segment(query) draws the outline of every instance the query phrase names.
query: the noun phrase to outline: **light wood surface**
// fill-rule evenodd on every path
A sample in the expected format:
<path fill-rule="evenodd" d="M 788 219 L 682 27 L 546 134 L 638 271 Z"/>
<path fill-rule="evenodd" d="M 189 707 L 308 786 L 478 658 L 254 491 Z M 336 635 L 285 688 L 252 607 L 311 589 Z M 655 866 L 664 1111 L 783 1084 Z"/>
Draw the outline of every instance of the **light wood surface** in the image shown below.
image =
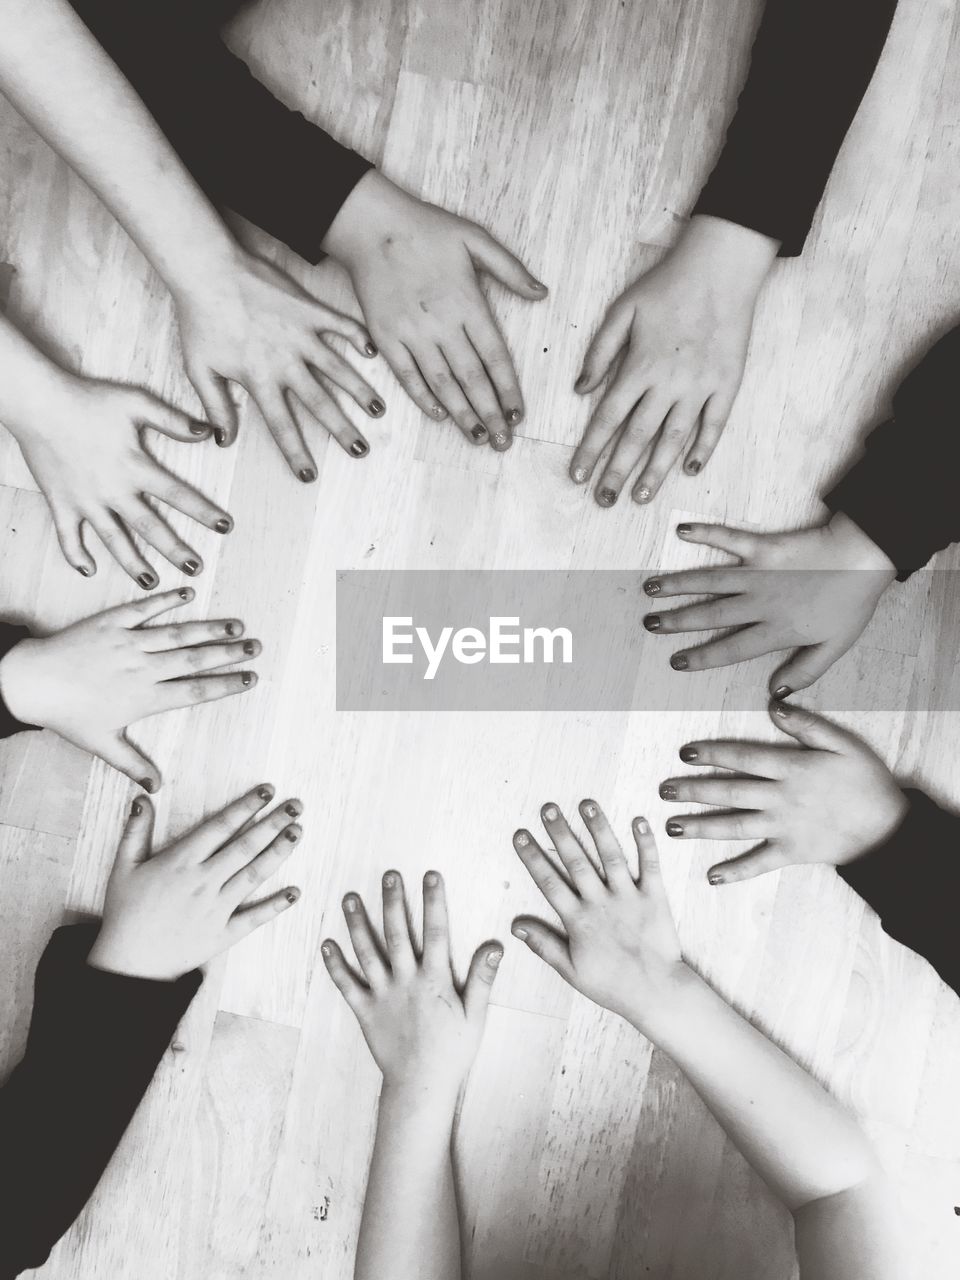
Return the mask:
<path fill-rule="evenodd" d="M 159 831 L 177 831 L 263 779 L 304 800 L 306 836 L 283 877 L 304 889 L 297 908 L 213 966 L 95 1198 L 40 1273 L 47 1280 L 345 1279 L 350 1276 L 379 1081 L 355 1024 L 317 962 L 320 937 L 343 933 L 338 899 L 349 888 L 373 895 L 388 864 L 415 883 L 431 865 L 446 873 L 459 962 L 486 936 L 509 940 L 487 1032 L 457 1131 L 472 1280 L 769 1280 L 794 1274 L 788 1223 L 669 1061 L 617 1022 L 572 995 L 508 935 L 510 918 L 537 903 L 508 838 L 543 802 L 598 797 L 624 834 L 634 812 L 665 822 L 656 784 L 677 769 L 676 748 L 695 735 L 775 736 L 764 711 L 768 661 L 742 668 L 755 710 L 644 714 L 337 714 L 334 709 L 335 571 L 352 568 L 642 568 L 693 563 L 671 531 L 687 515 L 786 529 L 816 514 L 818 492 L 881 412 L 905 365 L 960 312 L 957 163 L 960 29 L 950 0 L 901 0 L 888 48 L 832 179 L 806 254 L 778 265 L 761 301 L 743 391 L 714 461 L 698 479 L 671 476 L 654 507 L 602 510 L 565 478 L 588 408 L 570 389 L 586 342 L 615 293 L 669 244 L 714 158 L 760 7 L 752 0 L 564 0 L 530 4 L 515 0 L 273 0 L 244 13 L 230 40 L 282 96 L 376 159 L 390 177 L 489 226 L 552 287 L 537 307 L 491 291 L 520 370 L 530 412 L 508 456 L 468 448 L 454 429 L 426 422 L 379 366 L 389 414 L 365 428 L 374 449 L 360 465 L 318 439 L 319 485 L 295 483 L 249 406 L 234 450 L 161 443 L 156 452 L 235 514 L 231 537 L 198 534 L 205 563 L 192 616 L 240 616 L 264 643 L 257 690 L 241 699 L 144 723 L 133 734 L 165 767 Z M 719 989 L 862 1114 L 901 1189 L 908 1214 L 913 1280 L 947 1280 L 960 1260 L 960 1114 L 956 1106 L 958 1003 L 925 964 L 885 938 L 870 912 L 829 870 L 794 870 L 719 892 L 704 881 L 714 848 L 662 839 L 668 886 L 688 951 Z M 79 369 L 145 384 L 189 408 L 168 299 L 122 231 L 8 107 L 0 108 L 0 247 L 11 314 Z M 33 966 L 50 930 L 67 912 L 97 910 L 131 785 L 47 733 L 0 747 L 0 1066 L 16 1060 L 27 1024 Z M 53 628 L 136 593 L 107 559 L 89 582 L 62 563 L 48 515 L 8 436 L 0 432 L 0 556 L 3 608 Z M 921 687 L 926 708 L 951 688 L 960 608 L 945 576 L 925 575 L 890 594 L 859 645 L 804 703 L 829 709 L 831 680 L 855 679 L 904 708 Z M 959 725 L 955 712 L 844 715 L 894 767 L 956 802 Z M 334 264 L 311 270 L 272 244 L 269 251 L 336 304 L 350 300 Z"/>

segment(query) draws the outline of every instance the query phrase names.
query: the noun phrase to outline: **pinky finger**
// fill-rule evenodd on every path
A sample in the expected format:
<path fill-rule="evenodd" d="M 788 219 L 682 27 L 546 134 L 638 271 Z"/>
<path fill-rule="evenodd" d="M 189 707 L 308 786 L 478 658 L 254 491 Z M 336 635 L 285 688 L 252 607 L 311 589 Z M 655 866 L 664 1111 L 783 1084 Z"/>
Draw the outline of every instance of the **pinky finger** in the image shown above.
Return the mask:
<path fill-rule="evenodd" d="M 71 566 L 84 577 L 92 577 L 96 572 L 96 563 L 84 546 L 81 534 L 82 517 L 75 511 L 64 512 L 51 505 L 51 511 L 59 544 L 64 557 Z"/>
<path fill-rule="evenodd" d="M 300 890 L 296 887 L 288 887 L 260 901 L 240 908 L 234 912 L 228 925 L 228 931 L 232 934 L 231 943 L 249 935 L 294 905 L 299 900 Z"/>
<path fill-rule="evenodd" d="M 159 771 L 150 760 L 129 742 L 123 732 L 89 743 L 90 748 L 109 765 L 135 782 L 148 794 L 154 793 L 160 787 L 162 780 Z"/>
<path fill-rule="evenodd" d="M 735 391 L 732 396 L 718 393 L 711 396 L 702 409 L 699 426 L 692 445 L 685 460 L 683 468 L 685 473 L 692 476 L 697 475 L 708 462 L 718 443 L 727 423 L 736 395 Z"/>
<path fill-rule="evenodd" d="M 709 884 L 716 886 L 735 883 L 753 878 L 782 868 L 791 864 L 784 851 L 773 839 L 763 842 L 742 855 L 714 865 L 708 870 L 707 877 Z"/>
<path fill-rule="evenodd" d="M 351 1009 L 355 1012 L 368 992 L 367 986 L 346 961 L 338 944 L 331 939 L 326 939 L 321 945 L 321 954 L 329 975 Z"/>

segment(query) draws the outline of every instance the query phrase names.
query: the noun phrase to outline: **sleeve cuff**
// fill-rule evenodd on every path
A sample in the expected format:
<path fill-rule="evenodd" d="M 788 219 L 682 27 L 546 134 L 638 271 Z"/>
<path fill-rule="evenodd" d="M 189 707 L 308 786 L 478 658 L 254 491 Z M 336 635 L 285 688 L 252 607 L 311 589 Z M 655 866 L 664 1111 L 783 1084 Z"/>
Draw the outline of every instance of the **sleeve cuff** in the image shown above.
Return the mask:
<path fill-rule="evenodd" d="M 720 218 L 755 231 L 780 242 L 777 254 L 780 258 L 797 257 L 803 252 L 813 219 L 801 223 L 795 222 L 788 226 L 783 224 L 782 215 L 778 218 L 777 211 L 765 211 L 757 206 L 755 193 L 751 192 L 753 199 L 737 199 L 734 192 L 713 189 L 709 180 L 697 200 L 690 216 L 702 215 Z"/>
<path fill-rule="evenodd" d="M 42 727 L 21 721 L 12 714 L 7 706 L 2 694 L 2 687 L 0 687 L 0 740 L 26 730 L 37 730 Z M 0 622 L 0 660 L 22 640 L 30 637 L 31 633 L 28 627 Z"/>

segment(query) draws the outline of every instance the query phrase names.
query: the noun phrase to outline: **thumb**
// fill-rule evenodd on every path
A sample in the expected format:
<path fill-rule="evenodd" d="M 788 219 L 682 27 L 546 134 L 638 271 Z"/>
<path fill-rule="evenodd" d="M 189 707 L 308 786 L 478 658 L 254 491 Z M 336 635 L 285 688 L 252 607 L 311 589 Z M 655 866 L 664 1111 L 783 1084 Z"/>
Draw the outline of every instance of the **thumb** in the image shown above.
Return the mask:
<path fill-rule="evenodd" d="M 742 855 L 714 865 L 708 870 L 707 877 L 711 885 L 723 885 L 735 883 L 762 875 L 789 865 L 789 860 L 784 850 L 773 840 L 767 840 Z"/>
<path fill-rule="evenodd" d="M 196 421 L 183 411 L 174 408 L 150 392 L 138 389 L 133 394 L 132 409 L 138 425 L 148 427 L 175 440 L 193 443 L 209 438 L 212 429 L 206 424 Z"/>
<path fill-rule="evenodd" d="M 145 791 L 152 794 L 163 783 L 158 769 L 136 748 L 128 740 L 122 731 L 89 744 L 88 749 L 98 756 L 111 766 L 127 776 Z"/>
<path fill-rule="evenodd" d="M 618 355 L 629 340 L 633 317 L 632 309 L 616 302 L 611 305 L 590 344 L 584 357 L 580 372 L 573 387 L 578 394 L 585 394 L 595 389 L 606 375 Z"/>
<path fill-rule="evenodd" d="M 210 370 L 187 369 L 188 376 L 202 404 L 207 418 L 213 430 L 214 437 L 218 446 L 227 447 L 235 441 L 238 428 L 237 410 L 227 386 L 226 380 Z"/>
<path fill-rule="evenodd" d="M 114 866 L 134 866 L 148 860 L 151 854 L 153 833 L 154 813 L 152 804 L 146 796 L 140 795 L 133 800 L 125 828 L 118 847 Z"/>
<path fill-rule="evenodd" d="M 528 917 L 519 917 L 514 922 L 512 928 L 513 935 L 524 942 L 526 946 L 563 977 L 567 981 L 572 983 L 572 970 L 567 942 L 558 932 L 539 921 Z"/>
<path fill-rule="evenodd" d="M 463 1003 L 468 1019 L 483 1024 L 490 999 L 492 986 L 496 977 L 503 954 L 502 945 L 498 942 L 490 942 L 482 945 L 473 956 L 463 991 Z"/>
<path fill-rule="evenodd" d="M 530 300 L 540 300 L 548 294 L 547 287 L 532 276 L 523 263 L 487 232 L 478 227 L 467 241 L 467 246 L 475 265 L 485 271 L 515 293 Z"/>
<path fill-rule="evenodd" d="M 849 747 L 851 739 L 845 730 L 825 719 L 798 706 L 778 701 L 771 701 L 768 710 L 775 726 L 808 748 L 842 753 Z"/>
<path fill-rule="evenodd" d="M 83 516 L 73 509 L 64 509 L 52 498 L 48 498 L 58 541 L 65 559 L 84 577 L 92 577 L 96 571 L 96 563 L 84 545 L 81 531 Z"/>
<path fill-rule="evenodd" d="M 772 674 L 768 687 L 775 698 L 786 698 L 790 693 L 807 688 L 823 675 L 850 647 L 856 638 L 843 636 L 797 650 L 791 658 Z"/>

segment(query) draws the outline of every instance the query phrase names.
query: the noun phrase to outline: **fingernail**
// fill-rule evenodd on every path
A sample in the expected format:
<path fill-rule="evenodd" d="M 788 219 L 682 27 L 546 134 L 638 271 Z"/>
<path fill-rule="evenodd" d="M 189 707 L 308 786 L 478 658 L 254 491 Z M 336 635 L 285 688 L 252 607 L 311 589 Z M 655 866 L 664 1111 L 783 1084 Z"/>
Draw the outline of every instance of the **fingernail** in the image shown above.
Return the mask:
<path fill-rule="evenodd" d="M 688 523 L 681 523 L 677 525 L 676 530 L 678 536 L 688 536 L 692 531 L 692 525 Z"/>
<path fill-rule="evenodd" d="M 537 280 L 531 278 L 530 283 L 531 288 L 539 292 L 547 292 L 547 286 L 543 283 Z"/>
<path fill-rule="evenodd" d="M 446 411 L 441 405 L 437 404 L 432 407 L 430 411 L 433 416 L 439 420 L 446 416 Z"/>
<path fill-rule="evenodd" d="M 487 435 L 486 428 L 480 424 L 476 424 L 471 429 L 471 436 L 478 441 L 483 440 Z"/>
<path fill-rule="evenodd" d="M 551 822 L 556 821 L 559 817 L 559 811 L 555 806 L 549 805 L 544 808 L 543 813 L 544 819 Z"/>
<path fill-rule="evenodd" d="M 671 667 L 677 671 L 684 671 L 688 669 L 689 665 L 689 661 L 687 655 L 683 653 L 677 653 L 671 656 L 670 663 Z"/>
<path fill-rule="evenodd" d="M 369 451 L 369 447 L 365 442 L 358 439 L 353 442 L 350 446 L 350 453 L 356 457 L 364 457 Z"/>
<path fill-rule="evenodd" d="M 226 634 L 231 637 L 235 637 L 241 634 L 242 626 L 237 622 L 231 621 L 226 623 L 224 629 Z"/>
<path fill-rule="evenodd" d="M 577 378 L 574 385 L 576 390 L 581 390 L 588 384 L 588 377 L 586 372 L 582 372 Z"/>
<path fill-rule="evenodd" d="M 502 951 L 497 950 L 488 952 L 486 958 L 486 963 L 492 968 L 496 969 L 499 965 L 502 959 Z"/>
<path fill-rule="evenodd" d="M 380 399 L 375 399 L 370 402 L 369 407 L 370 413 L 376 416 L 382 415 L 385 411 L 385 405 Z"/>
<path fill-rule="evenodd" d="M 661 626 L 661 615 L 654 613 L 645 616 L 643 620 L 643 625 L 648 631 L 653 632 L 660 630 Z"/>
<path fill-rule="evenodd" d="M 145 590 L 150 589 L 156 585 L 157 581 L 156 577 L 151 573 L 145 572 L 138 575 L 137 580 L 138 584 Z"/>
<path fill-rule="evenodd" d="M 195 421 L 191 421 L 189 429 L 192 434 L 198 436 L 206 434 L 208 430 L 208 425 Z"/>
<path fill-rule="evenodd" d="M 299 898 L 299 891 L 295 889 L 289 889 L 285 895 L 286 901 L 291 905 L 295 904 Z"/>
<path fill-rule="evenodd" d="M 581 811 L 586 818 L 592 819 L 596 817 L 598 812 L 597 805 L 591 801 L 584 801 L 581 807 Z"/>
<path fill-rule="evenodd" d="M 274 789 L 269 784 L 265 784 L 257 789 L 257 795 L 260 800 L 267 803 L 273 797 Z"/>
<path fill-rule="evenodd" d="M 296 842 L 299 838 L 300 832 L 293 828 L 289 827 L 285 829 L 284 834 L 285 838 L 290 842 Z"/>
<path fill-rule="evenodd" d="M 521 831 L 516 833 L 514 839 L 515 844 L 520 847 L 525 847 L 529 845 L 530 841 L 530 836 L 525 832 Z"/>
<path fill-rule="evenodd" d="M 182 562 L 181 567 L 183 571 L 192 576 L 194 576 L 199 572 L 200 566 L 199 562 L 194 559 L 188 559 Z"/>
<path fill-rule="evenodd" d="M 493 438 L 494 443 L 500 446 L 506 445 L 509 441 L 509 436 L 503 431 L 494 433 Z"/>
<path fill-rule="evenodd" d="M 635 830 L 640 834 L 647 834 L 650 830 L 649 825 L 643 817 L 637 817 L 634 821 Z"/>
<path fill-rule="evenodd" d="M 391 872 L 386 872 L 383 877 L 383 885 L 388 888 L 392 888 L 396 885 L 397 879 L 396 875 Z"/>
<path fill-rule="evenodd" d="M 719 872 L 711 872 L 708 876 L 708 883 L 712 886 L 717 886 L 724 883 L 724 878 Z"/>
<path fill-rule="evenodd" d="M 227 442 L 227 436 L 224 430 L 214 427 L 213 432 L 215 443 L 220 447 L 225 447 Z"/>
<path fill-rule="evenodd" d="M 424 883 L 429 887 L 435 887 L 439 882 L 439 877 L 436 872 L 430 871 L 424 875 Z"/>
<path fill-rule="evenodd" d="M 681 823 L 675 820 L 671 820 L 667 822 L 666 827 L 667 834 L 672 837 L 678 837 L 683 835 L 684 829 Z"/>
<path fill-rule="evenodd" d="M 618 495 L 616 491 L 607 487 L 600 489 L 597 495 L 597 500 L 600 505 L 606 507 L 611 507 L 616 503 Z"/>
<path fill-rule="evenodd" d="M 146 777 L 139 781 L 139 784 L 142 790 L 149 794 L 153 794 L 156 788 L 153 779 Z"/>
<path fill-rule="evenodd" d="M 228 517 L 224 517 L 217 520 L 215 527 L 216 531 L 222 534 L 226 534 L 231 530 L 233 522 L 231 518 Z"/>
<path fill-rule="evenodd" d="M 685 469 L 688 474 L 695 475 L 701 471 L 703 463 L 697 459 L 692 459 L 687 462 Z"/>
<path fill-rule="evenodd" d="M 523 415 L 521 410 L 518 408 L 511 408 L 506 412 L 505 417 L 508 424 L 513 426 L 519 423 Z"/>
<path fill-rule="evenodd" d="M 242 650 L 245 655 L 252 656 L 256 651 L 256 644 L 253 640 L 248 640 L 243 643 Z"/>
<path fill-rule="evenodd" d="M 644 592 L 650 596 L 658 595 L 662 589 L 662 584 L 659 579 L 653 578 L 645 581 L 643 585 Z"/>
<path fill-rule="evenodd" d="M 329 958 L 332 953 L 331 948 L 325 943 L 321 945 L 321 953 L 325 958 Z"/>
<path fill-rule="evenodd" d="M 346 912 L 350 913 L 354 913 L 357 911 L 359 903 L 355 895 L 349 893 L 344 899 L 343 905 Z"/>
<path fill-rule="evenodd" d="M 316 472 L 311 468 L 302 468 L 298 473 L 298 477 L 302 483 L 310 483 L 316 480 Z"/>
<path fill-rule="evenodd" d="M 378 349 L 372 342 L 367 342 L 364 347 L 364 351 L 367 356 L 373 357 L 379 354 Z"/>
<path fill-rule="evenodd" d="M 292 818 L 297 818 L 300 814 L 302 810 L 297 804 L 291 802 L 284 805 L 284 812 Z"/>
<path fill-rule="evenodd" d="M 528 936 L 528 931 L 521 926 L 516 925 L 512 927 L 512 932 L 515 937 L 522 940 L 526 939 Z"/>
<path fill-rule="evenodd" d="M 244 672 L 241 677 L 241 682 L 244 687 L 249 687 L 254 683 L 255 679 L 254 673 L 249 672 Z"/>
<path fill-rule="evenodd" d="M 789 718 L 790 714 L 790 705 L 782 702 L 777 702 L 773 707 L 774 714 L 779 718 L 784 719 Z"/>
<path fill-rule="evenodd" d="M 697 749 L 692 746 L 683 746 L 679 751 L 679 756 L 682 761 L 688 763 L 696 761 L 699 758 Z"/>
<path fill-rule="evenodd" d="M 180 588 L 177 593 L 179 598 L 184 601 L 189 601 L 192 597 L 193 594 L 192 589 L 186 588 Z"/>
<path fill-rule="evenodd" d="M 572 471 L 572 478 L 576 483 L 581 484 L 585 482 L 588 478 L 588 473 L 586 469 L 579 466 Z"/>
<path fill-rule="evenodd" d="M 651 496 L 651 490 L 646 486 L 641 486 L 636 490 L 634 495 L 635 501 L 642 504 L 648 502 Z"/>
<path fill-rule="evenodd" d="M 92 577 L 94 570 L 88 566 L 84 565 L 74 566 L 80 574 L 85 577 Z"/>
<path fill-rule="evenodd" d="M 779 701 L 788 697 L 792 693 L 792 689 L 788 686 L 782 685 L 775 689 L 772 695 L 774 699 Z"/>
<path fill-rule="evenodd" d="M 132 803 L 130 811 L 131 817 L 137 817 L 141 815 L 143 811 L 142 803 L 139 800 L 135 799 Z"/>
<path fill-rule="evenodd" d="M 662 799 L 667 800 L 677 800 L 677 791 L 675 786 L 667 784 L 661 784 L 659 788 L 659 794 Z"/>

